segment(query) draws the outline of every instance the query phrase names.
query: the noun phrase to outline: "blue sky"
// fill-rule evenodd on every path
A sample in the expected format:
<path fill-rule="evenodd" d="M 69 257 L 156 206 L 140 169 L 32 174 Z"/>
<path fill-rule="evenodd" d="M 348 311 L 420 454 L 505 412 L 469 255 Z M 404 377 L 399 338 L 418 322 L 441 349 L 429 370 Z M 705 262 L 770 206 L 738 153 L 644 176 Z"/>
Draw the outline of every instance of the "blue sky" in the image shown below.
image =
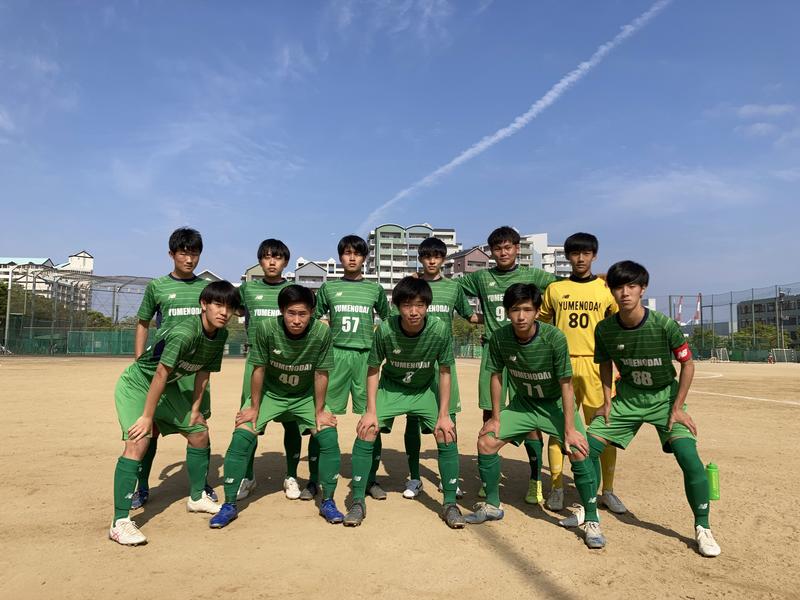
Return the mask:
<path fill-rule="evenodd" d="M 637 0 L 594 2 L 438 0 L 295 2 L 0 2 L 0 196 L 3 222 L 0 255 L 63 257 L 83 248 L 95 255 L 97 273 L 155 276 L 169 270 L 165 239 L 176 226 L 191 225 L 203 232 L 206 248 L 200 265 L 234 280 L 254 261 L 257 244 L 265 237 L 282 237 L 295 257 L 328 258 L 341 235 L 356 231 L 374 210 L 526 111 L 554 85 L 653 4 Z M 525 233 L 547 231 L 555 241 L 581 229 L 600 237 L 599 270 L 624 257 L 639 260 L 651 269 L 653 294 L 725 291 L 800 280 L 795 252 L 800 212 L 800 103 L 798 2 L 673 1 L 521 130 L 381 212 L 380 221 L 455 227 L 464 245 L 481 242 L 492 227 L 510 223 Z"/>

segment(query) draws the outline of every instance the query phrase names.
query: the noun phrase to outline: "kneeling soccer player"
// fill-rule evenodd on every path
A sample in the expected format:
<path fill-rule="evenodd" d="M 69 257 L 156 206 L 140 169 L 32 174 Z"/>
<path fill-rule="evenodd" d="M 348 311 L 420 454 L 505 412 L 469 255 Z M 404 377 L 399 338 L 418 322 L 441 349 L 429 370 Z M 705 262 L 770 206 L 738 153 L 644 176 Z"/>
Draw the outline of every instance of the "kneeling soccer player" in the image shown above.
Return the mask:
<path fill-rule="evenodd" d="M 643 266 L 632 261 L 623 261 L 612 265 L 607 274 L 607 283 L 619 307 L 619 313 L 600 322 L 595 329 L 595 362 L 599 363 L 605 403 L 596 413 L 588 429 L 591 454 L 596 474 L 600 470 L 599 458 L 608 443 L 624 449 L 630 444 L 643 423 L 655 425 L 664 452 L 673 453 L 683 473 L 685 493 L 694 514 L 695 534 L 700 554 L 709 557 L 719 556 L 720 550 L 709 527 L 709 493 L 706 472 L 696 450 L 696 426 L 685 409 L 685 401 L 695 371 L 690 350 L 677 323 L 663 314 L 648 309 L 640 303 L 649 281 L 649 274 Z M 612 360 L 621 376 L 612 402 L 611 396 Z M 676 371 L 672 363 L 673 356 L 681 365 L 679 381 L 675 380 Z"/>
<path fill-rule="evenodd" d="M 441 516 L 450 528 L 464 528 L 464 520 L 456 504 L 459 464 L 455 425 L 449 415 L 450 399 L 451 367 L 454 363 L 451 332 L 442 320 L 428 317 L 427 312 L 432 300 L 431 286 L 425 281 L 414 277 L 404 277 L 393 289 L 392 300 L 401 314 L 391 316 L 380 325 L 374 337 L 368 361 L 367 388 L 367 407 L 357 426 L 357 436 L 352 451 L 353 503 L 343 522 L 347 526 L 359 526 L 366 515 L 365 498 L 375 440 L 380 431 L 390 432 L 395 418 L 404 415 L 418 418 L 423 432 L 434 434 L 438 449 L 438 461 L 444 496 L 444 504 Z M 437 362 L 439 371 L 438 389 L 434 378 Z"/>
<path fill-rule="evenodd" d="M 171 327 L 159 329 L 154 344 L 145 350 L 139 358 L 123 372 L 115 388 L 115 403 L 125 445 L 122 456 L 118 459 L 114 479 L 114 520 L 109 532 L 109 538 L 123 545 L 136 545 L 146 542 L 146 538 L 129 518 L 132 498 L 137 482 L 137 476 L 155 424 L 162 435 L 179 432 L 187 439 L 187 469 L 190 481 L 190 497 L 186 505 L 189 512 L 217 513 L 220 508 L 204 490 L 210 457 L 210 446 L 207 424 L 200 408 L 210 373 L 219 371 L 227 337 L 226 326 L 230 318 L 240 307 L 239 291 L 226 280 L 209 284 L 200 294 L 201 315 L 191 319 L 186 319 Z M 177 383 L 180 377 L 195 375 L 194 388 L 191 392 L 182 390 Z"/>
<path fill-rule="evenodd" d="M 224 462 L 224 480 L 225 502 L 210 522 L 211 528 L 222 528 L 238 517 L 237 495 L 260 431 L 271 421 L 296 421 L 301 432 L 314 435 L 320 447 L 319 472 L 323 497 L 319 512 L 330 523 L 341 523 L 343 518 L 333 499 L 340 467 L 340 455 L 335 416 L 325 409 L 325 400 L 328 384 L 328 373 L 333 367 L 333 359 L 330 328 L 312 317 L 316 300 L 310 289 L 294 284 L 283 288 L 277 297 L 281 316 L 276 319 L 264 319 L 257 324 L 248 359 L 252 367 L 250 399 L 243 404 L 235 419 L 236 426 Z"/>
<path fill-rule="evenodd" d="M 500 465 L 499 450 L 510 441 L 516 445 L 531 439 L 538 445 L 537 453 L 541 453 L 541 434 L 545 433 L 557 439 L 570 458 L 576 486 L 585 510 L 585 543 L 590 548 L 604 548 L 605 539 L 600 529 L 596 506 L 596 478 L 588 457 L 589 448 L 584 429 L 576 409 L 571 381 L 572 373 L 566 339 L 562 332 L 554 326 L 536 321 L 542 301 L 541 292 L 533 284 L 513 284 L 504 294 L 503 305 L 511 323 L 497 329 L 491 340 L 486 365 L 491 374 L 492 415 L 480 431 L 478 439 L 478 461 L 480 475 L 486 491 L 486 501 L 475 504 L 475 512 L 465 516 L 466 522 L 473 524 L 502 519 L 504 515 L 499 499 Z M 501 411 L 502 374 L 505 368 L 515 391 L 514 399 Z"/>

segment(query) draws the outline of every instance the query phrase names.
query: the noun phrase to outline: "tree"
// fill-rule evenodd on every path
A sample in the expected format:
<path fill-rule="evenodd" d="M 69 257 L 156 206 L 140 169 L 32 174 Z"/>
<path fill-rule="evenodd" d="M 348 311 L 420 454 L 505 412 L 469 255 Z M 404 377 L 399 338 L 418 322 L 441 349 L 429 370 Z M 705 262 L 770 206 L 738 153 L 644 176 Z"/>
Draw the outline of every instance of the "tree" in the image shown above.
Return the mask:
<path fill-rule="evenodd" d="M 87 328 L 112 328 L 113 324 L 113 320 L 109 317 L 95 310 L 89 310 L 85 312 L 84 326 Z"/>

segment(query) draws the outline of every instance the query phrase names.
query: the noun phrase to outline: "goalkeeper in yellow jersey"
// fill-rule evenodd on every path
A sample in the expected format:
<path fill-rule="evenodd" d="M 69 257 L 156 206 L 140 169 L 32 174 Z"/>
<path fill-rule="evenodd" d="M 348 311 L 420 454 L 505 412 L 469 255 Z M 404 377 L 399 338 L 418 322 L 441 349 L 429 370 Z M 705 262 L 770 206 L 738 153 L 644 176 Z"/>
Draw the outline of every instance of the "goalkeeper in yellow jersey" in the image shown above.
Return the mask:
<path fill-rule="evenodd" d="M 564 244 L 564 250 L 573 270 L 569 278 L 550 284 L 545 291 L 539 319 L 553 323 L 566 335 L 573 373 L 572 381 L 577 405 L 582 407 L 585 420 L 588 425 L 604 401 L 598 365 L 594 361 L 595 340 L 594 335 L 596 325 L 604 318 L 618 311 L 615 301 L 604 280 L 592 274 L 592 264 L 597 257 L 598 241 L 594 235 L 587 233 L 575 233 L 567 238 Z M 601 456 L 602 476 L 602 493 L 597 500 L 614 513 L 621 514 L 627 512 L 624 504 L 613 492 L 614 473 L 616 460 L 616 448 L 609 443 Z M 551 491 L 545 505 L 552 510 L 562 510 L 564 506 L 564 493 L 562 476 L 563 460 L 562 449 L 557 440 L 550 437 L 548 452 L 552 481 Z"/>

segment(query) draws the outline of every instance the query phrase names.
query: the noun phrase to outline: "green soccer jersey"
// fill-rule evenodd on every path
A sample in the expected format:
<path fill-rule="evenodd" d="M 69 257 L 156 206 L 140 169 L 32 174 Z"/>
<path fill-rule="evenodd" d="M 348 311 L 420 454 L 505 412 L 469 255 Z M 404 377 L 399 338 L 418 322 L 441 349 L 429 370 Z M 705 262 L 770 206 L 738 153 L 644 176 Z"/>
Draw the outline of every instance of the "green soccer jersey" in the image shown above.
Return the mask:
<path fill-rule="evenodd" d="M 454 280 L 442 277 L 436 280 L 428 281 L 432 291 L 432 302 L 428 308 L 427 314 L 445 321 L 448 331 L 452 329 L 453 312 L 456 312 L 465 319 L 469 319 L 474 313 L 460 285 Z M 392 306 L 391 314 L 395 315 L 399 314 L 398 307 Z"/>
<path fill-rule="evenodd" d="M 341 348 L 360 350 L 367 350 L 371 348 L 374 329 L 373 311 L 382 319 L 386 319 L 390 312 L 385 292 L 379 284 L 362 279 L 358 280 L 339 279 L 323 283 L 318 292 L 316 314 L 318 318 L 328 315 L 334 346 Z"/>
<path fill-rule="evenodd" d="M 179 279 L 170 274 L 150 281 L 147 286 L 137 316 L 139 320 L 150 321 L 155 315 L 157 327 L 168 327 L 188 317 L 200 315 L 201 309 L 199 302 L 200 293 L 210 282 L 196 276 L 190 279 Z"/>
<path fill-rule="evenodd" d="M 300 399 L 313 395 L 314 387 L 315 371 L 331 371 L 334 364 L 331 333 L 329 327 L 313 318 L 304 334 L 296 338 L 289 335 L 285 328 L 283 316 L 276 319 L 264 319 L 255 326 L 254 340 L 248 358 L 252 366 L 265 366 L 264 390 L 283 399 Z"/>
<path fill-rule="evenodd" d="M 639 324 L 631 328 L 623 327 L 618 314 L 609 317 L 600 322 L 595 329 L 595 347 L 594 362 L 600 363 L 612 360 L 617 367 L 622 379 L 625 383 L 641 389 L 650 390 L 658 390 L 672 384 L 675 379 L 676 371 L 672 362 L 672 351 L 684 345 L 685 339 L 677 322 L 661 313 L 645 308 L 645 316 Z"/>
<path fill-rule="evenodd" d="M 381 378 L 407 387 L 411 390 L 419 390 L 429 387 L 434 381 L 437 365 L 453 367 L 452 333 L 441 319 L 426 318 L 425 326 L 418 334 L 410 336 L 401 329 L 400 316 L 391 316 L 378 326 L 368 359 L 368 366 L 377 368 L 383 364 Z"/>
<path fill-rule="evenodd" d="M 558 400 L 561 396 L 560 379 L 572 376 L 572 371 L 566 337 L 559 329 L 549 324 L 539 322 L 534 337 L 526 343 L 521 343 L 516 336 L 511 324 L 504 325 L 497 330 L 490 341 L 487 363 L 487 370 L 492 373 L 501 373 L 505 367 L 516 393 L 515 402 L 533 402 L 541 400 Z"/>
<path fill-rule="evenodd" d="M 199 371 L 218 372 L 220 368 L 228 333 L 226 328 L 217 329 L 213 337 L 208 337 L 204 331 L 201 316 L 189 319 L 185 319 L 175 325 L 159 328 L 154 341 L 133 364 L 129 369 L 142 382 L 149 386 L 155 374 L 159 363 L 171 368 L 168 384 L 186 375 L 191 375 Z"/>
<path fill-rule="evenodd" d="M 271 284 L 261 279 L 243 282 L 239 289 L 245 311 L 245 325 L 248 335 L 248 342 L 252 345 L 257 324 L 264 319 L 280 317 L 277 299 L 280 291 L 291 283 L 285 279 L 278 283 Z"/>
<path fill-rule="evenodd" d="M 495 331 L 508 322 L 503 302 L 504 293 L 512 285 L 518 283 L 534 284 L 543 293 L 549 284 L 557 280 L 556 276 L 540 269 L 518 266 L 508 271 L 503 271 L 495 267 L 488 269 L 481 269 L 465 275 L 457 280 L 467 296 L 478 298 L 482 309 L 487 338 L 491 338 Z"/>

